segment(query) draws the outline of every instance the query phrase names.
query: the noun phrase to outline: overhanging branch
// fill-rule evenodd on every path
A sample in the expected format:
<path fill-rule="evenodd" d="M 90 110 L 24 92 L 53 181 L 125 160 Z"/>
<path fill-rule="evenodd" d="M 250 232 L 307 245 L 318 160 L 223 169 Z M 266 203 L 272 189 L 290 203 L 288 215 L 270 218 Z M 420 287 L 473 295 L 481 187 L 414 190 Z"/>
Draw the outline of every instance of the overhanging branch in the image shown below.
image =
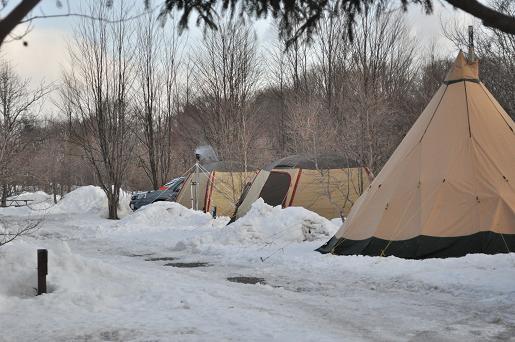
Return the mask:
<path fill-rule="evenodd" d="M 515 17 L 496 11 L 487 6 L 486 6 L 475 0 L 445 0 L 449 3 L 455 7 L 460 9 L 482 20 L 483 25 L 493 28 L 498 29 L 506 33 L 513 34 L 515 35 Z"/>
<path fill-rule="evenodd" d="M 23 0 L 4 18 L 0 22 L 0 46 L 11 32 L 20 22 L 41 0 Z"/>

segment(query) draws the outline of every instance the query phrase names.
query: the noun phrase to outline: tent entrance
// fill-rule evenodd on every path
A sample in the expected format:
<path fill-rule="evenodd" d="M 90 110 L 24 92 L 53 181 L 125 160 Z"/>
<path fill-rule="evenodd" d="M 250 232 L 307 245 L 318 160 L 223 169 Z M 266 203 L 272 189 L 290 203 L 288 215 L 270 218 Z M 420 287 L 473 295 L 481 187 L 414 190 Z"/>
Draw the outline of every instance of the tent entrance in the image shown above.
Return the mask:
<path fill-rule="evenodd" d="M 291 177 L 289 173 L 273 171 L 271 171 L 269 176 L 264 185 L 261 191 L 260 196 L 268 205 L 275 206 L 281 205 L 284 206 L 288 192 L 290 187 Z"/>

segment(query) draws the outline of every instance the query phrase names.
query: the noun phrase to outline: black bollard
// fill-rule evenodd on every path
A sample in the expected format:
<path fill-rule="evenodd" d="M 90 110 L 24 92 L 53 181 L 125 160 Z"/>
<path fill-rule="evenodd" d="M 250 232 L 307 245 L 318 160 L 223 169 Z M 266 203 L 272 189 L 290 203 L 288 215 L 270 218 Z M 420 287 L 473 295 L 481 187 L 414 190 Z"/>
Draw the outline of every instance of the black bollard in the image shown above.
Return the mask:
<path fill-rule="evenodd" d="M 46 278 L 47 273 L 48 275 L 48 251 L 45 249 L 38 249 L 37 252 L 37 258 L 38 280 L 38 293 L 36 294 L 40 295 L 43 293 L 47 293 Z"/>

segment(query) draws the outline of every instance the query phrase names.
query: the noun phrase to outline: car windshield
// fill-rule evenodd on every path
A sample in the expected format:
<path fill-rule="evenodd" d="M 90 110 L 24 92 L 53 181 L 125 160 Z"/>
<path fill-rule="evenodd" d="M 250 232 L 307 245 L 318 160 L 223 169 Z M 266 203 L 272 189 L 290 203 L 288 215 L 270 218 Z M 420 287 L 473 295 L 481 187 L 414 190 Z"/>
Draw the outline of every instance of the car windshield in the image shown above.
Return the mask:
<path fill-rule="evenodd" d="M 179 178 L 175 180 L 170 183 L 174 182 L 173 183 L 173 185 L 171 185 L 169 189 L 170 189 L 174 191 L 178 191 L 180 188 L 184 180 L 184 178 Z"/>
<path fill-rule="evenodd" d="M 164 185 L 164 186 L 169 187 L 175 186 L 177 183 L 182 181 L 183 179 L 183 177 L 178 177 L 173 179 L 169 182 Z"/>

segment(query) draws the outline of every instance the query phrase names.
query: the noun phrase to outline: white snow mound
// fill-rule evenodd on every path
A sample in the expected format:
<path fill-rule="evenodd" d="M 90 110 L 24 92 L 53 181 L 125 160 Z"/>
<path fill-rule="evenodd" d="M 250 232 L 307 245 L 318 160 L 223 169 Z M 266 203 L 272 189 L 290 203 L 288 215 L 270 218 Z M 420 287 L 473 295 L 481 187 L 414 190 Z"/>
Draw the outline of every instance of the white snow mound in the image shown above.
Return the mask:
<path fill-rule="evenodd" d="M 104 192 L 100 187 L 90 185 L 80 187 L 66 194 L 56 205 L 49 209 L 49 212 L 55 214 L 100 213 L 104 214 L 107 210 L 108 205 L 107 198 Z"/>
<path fill-rule="evenodd" d="M 227 222 L 229 218 L 219 218 L 214 220 L 210 214 L 197 211 L 187 208 L 178 203 L 164 201 L 160 201 L 145 206 L 122 219 L 118 225 L 118 229 L 132 232 L 139 231 L 148 232 L 153 230 L 174 229 L 178 228 L 183 229 L 189 229 L 201 227 L 212 227 L 215 223 L 216 226 L 224 226 Z M 214 222 L 218 223 L 220 221 L 221 225 Z"/>
<path fill-rule="evenodd" d="M 330 221 L 323 217 L 302 207 L 290 207 L 283 209 L 279 206 L 273 207 L 268 205 L 260 198 L 253 204 L 251 209 L 246 215 L 227 227 L 227 230 L 239 236 L 239 241 L 270 241 L 279 240 L 296 242 L 311 241 L 328 238 L 335 234 L 339 227 Z"/>
<path fill-rule="evenodd" d="M 194 248 L 207 247 L 214 244 L 225 245 L 258 244 L 267 244 L 310 241 L 319 240 L 325 240 L 332 236 L 338 230 L 339 226 L 313 212 L 301 207 L 290 207 L 283 209 L 279 206 L 275 207 L 270 206 L 264 203 L 263 199 L 258 199 L 246 215 L 233 223 L 223 228 L 209 231 L 205 231 L 200 234 L 195 236 L 190 240 L 177 242 L 176 248 L 183 249 L 188 246 Z"/>
<path fill-rule="evenodd" d="M 84 258 L 71 252 L 69 246 L 64 242 L 51 243 L 44 246 L 48 249 L 48 267 L 49 271 L 47 279 L 48 292 L 62 293 L 70 293 L 70 299 L 77 299 L 77 294 L 94 291 L 96 296 L 102 295 L 109 298 L 109 292 L 107 288 L 99 288 L 99 281 L 106 279 L 115 279 L 119 277 L 127 281 L 127 275 L 120 271 L 95 259 Z M 33 297 L 36 292 L 37 284 L 36 259 L 36 252 L 40 245 L 20 239 L 2 247 L 0 251 L 0 267 L 4 276 L 0 284 L 0 302 L 13 297 L 24 298 Z M 109 285 L 120 287 L 120 293 L 123 287 L 112 283 Z"/>

